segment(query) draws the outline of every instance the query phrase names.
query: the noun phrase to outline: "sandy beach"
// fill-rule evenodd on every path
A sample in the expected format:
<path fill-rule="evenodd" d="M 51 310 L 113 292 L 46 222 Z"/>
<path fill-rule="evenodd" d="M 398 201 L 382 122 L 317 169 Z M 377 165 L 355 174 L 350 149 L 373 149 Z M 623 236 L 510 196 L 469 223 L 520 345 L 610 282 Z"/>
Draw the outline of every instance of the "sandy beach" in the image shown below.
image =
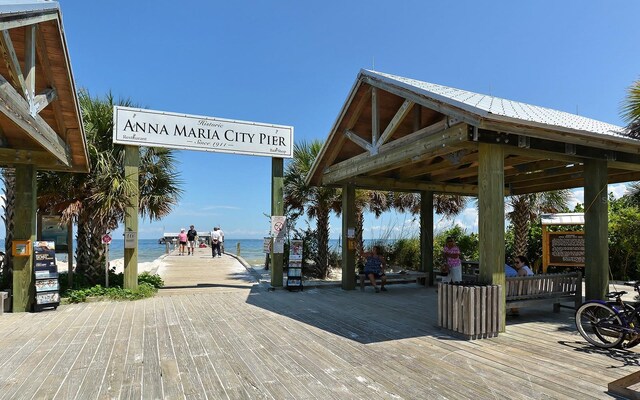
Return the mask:
<path fill-rule="evenodd" d="M 151 262 L 146 262 L 138 263 L 138 273 L 147 272 L 154 274 L 158 272 L 164 265 L 164 260 L 167 255 L 163 255 Z M 119 258 L 114 260 L 110 260 L 110 266 L 111 268 L 115 267 L 115 273 L 124 273 L 124 258 Z M 56 264 L 59 272 L 68 272 L 68 262 L 56 260 Z"/>

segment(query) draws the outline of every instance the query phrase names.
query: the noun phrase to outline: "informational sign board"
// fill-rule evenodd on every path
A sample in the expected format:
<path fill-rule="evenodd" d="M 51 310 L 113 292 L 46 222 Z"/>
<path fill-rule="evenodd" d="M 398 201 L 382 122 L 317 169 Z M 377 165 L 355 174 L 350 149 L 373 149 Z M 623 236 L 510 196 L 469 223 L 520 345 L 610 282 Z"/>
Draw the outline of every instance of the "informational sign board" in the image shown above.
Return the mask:
<path fill-rule="evenodd" d="M 271 250 L 271 242 L 272 238 L 270 237 L 264 237 L 263 240 L 263 252 L 268 254 Z"/>
<path fill-rule="evenodd" d="M 550 232 L 543 229 L 543 273 L 551 266 L 585 267 L 585 253 L 584 232 Z"/>
<path fill-rule="evenodd" d="M 43 215 L 41 218 L 40 227 L 41 231 L 39 236 L 42 241 L 54 241 L 58 252 L 64 252 L 68 251 L 68 224 L 62 224 L 60 216 L 54 215 Z"/>
<path fill-rule="evenodd" d="M 114 110 L 114 123 L 113 142 L 128 145 L 161 147 L 185 150 L 193 150 L 286 158 L 293 158 L 293 127 L 256 122 L 252 122 L 193 115 L 189 115 L 151 110 L 116 106 Z"/>
<path fill-rule="evenodd" d="M 575 264 L 584 265 L 585 261 L 585 256 L 584 235 L 581 233 L 572 233 L 568 234 L 563 232 L 549 232 L 550 252 L 550 265 Z"/>

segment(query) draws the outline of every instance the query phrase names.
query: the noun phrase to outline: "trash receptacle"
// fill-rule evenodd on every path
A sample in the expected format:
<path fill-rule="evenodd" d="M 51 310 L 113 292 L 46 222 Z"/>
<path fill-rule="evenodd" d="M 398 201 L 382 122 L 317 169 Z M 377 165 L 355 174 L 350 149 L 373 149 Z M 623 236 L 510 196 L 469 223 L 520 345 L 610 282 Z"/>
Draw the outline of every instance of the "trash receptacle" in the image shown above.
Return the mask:
<path fill-rule="evenodd" d="M 498 285 L 486 285 L 474 283 L 438 283 L 438 325 L 460 334 L 467 339 L 477 339 L 497 336 L 502 329 L 503 311 L 500 302 L 502 298 L 502 287 Z"/>

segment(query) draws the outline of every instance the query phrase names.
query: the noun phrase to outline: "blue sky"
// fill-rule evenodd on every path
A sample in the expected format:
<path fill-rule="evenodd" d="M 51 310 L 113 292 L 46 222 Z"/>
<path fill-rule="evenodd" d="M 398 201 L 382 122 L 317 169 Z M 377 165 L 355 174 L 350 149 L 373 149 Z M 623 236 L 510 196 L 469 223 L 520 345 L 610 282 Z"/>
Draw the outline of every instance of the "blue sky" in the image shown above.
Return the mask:
<path fill-rule="evenodd" d="M 295 126 L 295 141 L 325 139 L 361 67 L 562 110 L 621 125 L 618 108 L 628 86 L 640 76 L 640 31 L 637 26 L 640 4 L 637 0 L 605 1 L 378 1 L 152 1 L 122 1 L 94 2 L 60 0 L 75 83 L 97 97 L 110 91 L 117 97 L 129 98 L 138 106 L 156 110 Z M 158 238 L 165 231 L 176 231 L 193 223 L 202 232 L 220 224 L 229 238 L 259 238 L 268 233 L 269 223 L 264 214 L 270 211 L 271 158 L 219 154 L 190 151 L 177 154 L 184 194 L 176 210 L 159 222 L 140 221 L 139 238 Z M 381 221 L 367 216 L 365 238 L 376 238 L 393 229 L 405 235 L 412 225 L 410 217 L 388 213 Z M 474 207 L 458 219 L 468 230 L 476 230 Z M 339 235 L 339 219 L 332 219 L 332 237 Z M 441 228 L 452 222 L 439 221 Z"/>

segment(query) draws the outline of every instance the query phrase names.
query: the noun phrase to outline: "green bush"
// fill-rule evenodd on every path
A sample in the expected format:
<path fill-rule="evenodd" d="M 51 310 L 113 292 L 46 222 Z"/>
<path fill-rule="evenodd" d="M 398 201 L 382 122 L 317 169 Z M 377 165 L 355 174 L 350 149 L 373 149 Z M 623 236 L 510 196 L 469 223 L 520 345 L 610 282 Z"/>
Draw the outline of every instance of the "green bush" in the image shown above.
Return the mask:
<path fill-rule="evenodd" d="M 87 298 L 104 298 L 114 300 L 136 300 L 151 297 L 165 284 L 159 275 L 154 275 L 144 272 L 138 276 L 138 288 L 135 290 L 123 289 L 123 274 L 110 274 L 110 281 L 111 287 L 106 288 L 101 285 L 88 286 L 85 281 L 81 276 L 74 276 L 74 281 L 73 288 L 61 290 L 63 298 L 66 298 L 69 303 L 78 303 L 87 301 Z M 64 282 L 66 287 L 66 273 L 60 275 L 60 284 Z"/>
<path fill-rule="evenodd" d="M 403 238 L 395 241 L 390 247 L 388 255 L 388 258 L 390 265 L 415 270 L 419 269 L 420 263 L 420 257 L 421 251 L 419 238 Z"/>

